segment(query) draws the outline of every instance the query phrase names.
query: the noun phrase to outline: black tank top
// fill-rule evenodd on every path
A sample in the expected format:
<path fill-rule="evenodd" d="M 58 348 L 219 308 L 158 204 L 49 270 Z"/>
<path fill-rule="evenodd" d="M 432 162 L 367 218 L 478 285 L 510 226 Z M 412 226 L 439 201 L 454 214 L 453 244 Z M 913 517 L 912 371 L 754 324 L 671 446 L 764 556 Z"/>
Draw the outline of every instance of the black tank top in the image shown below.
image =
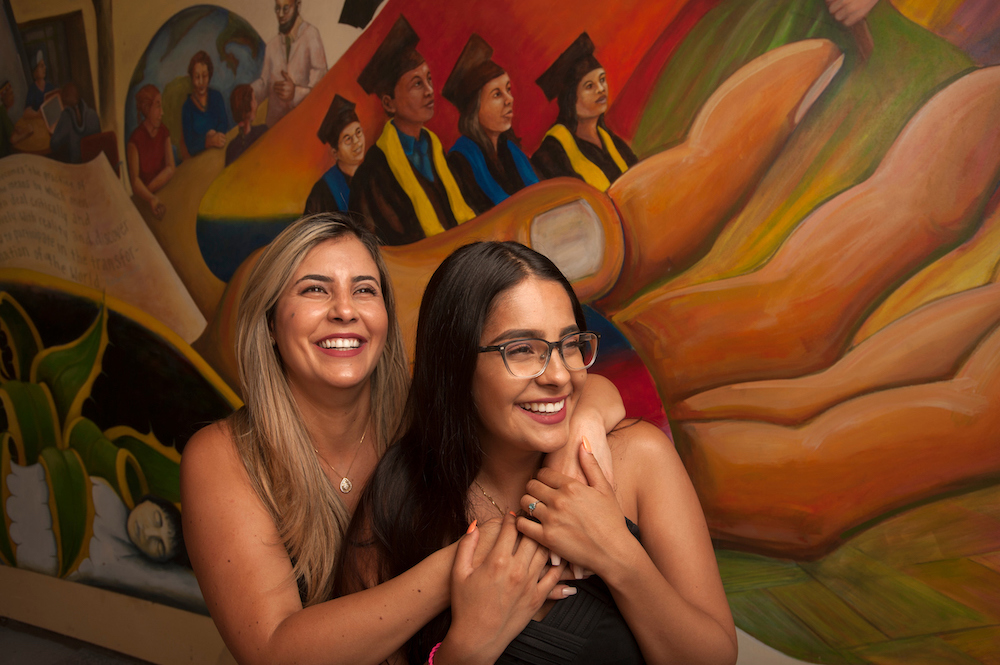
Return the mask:
<path fill-rule="evenodd" d="M 609 664 L 628 665 L 645 663 L 638 645 L 625 620 L 619 611 L 606 584 L 597 575 L 586 579 L 567 583 L 578 588 L 577 594 L 556 603 L 542 621 L 532 621 L 508 646 L 497 662 L 500 665 L 568 665 L 575 664 L 602 665 Z M 626 518 L 627 525 L 631 533 L 639 540 L 639 527 Z"/>

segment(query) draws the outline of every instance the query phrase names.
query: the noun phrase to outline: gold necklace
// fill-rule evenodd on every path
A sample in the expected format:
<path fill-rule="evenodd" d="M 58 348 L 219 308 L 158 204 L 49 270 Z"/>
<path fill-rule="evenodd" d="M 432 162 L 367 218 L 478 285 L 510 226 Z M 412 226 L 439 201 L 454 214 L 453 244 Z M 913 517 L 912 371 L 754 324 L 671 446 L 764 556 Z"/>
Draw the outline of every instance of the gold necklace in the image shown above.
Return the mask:
<path fill-rule="evenodd" d="M 505 515 L 504 511 L 501 509 L 491 496 L 490 496 L 479 482 L 474 480 L 474 482 L 481 491 L 482 493 L 498 511 L 501 517 Z"/>
<path fill-rule="evenodd" d="M 353 458 L 348 468 L 347 473 L 342 476 L 339 486 L 341 493 L 348 494 L 353 488 L 353 483 L 348 477 L 350 472 L 363 444 L 368 428 L 368 422 L 366 426 Z M 335 475 L 341 475 L 331 463 L 319 453 L 318 449 L 314 447 L 316 454 L 334 471 Z"/>

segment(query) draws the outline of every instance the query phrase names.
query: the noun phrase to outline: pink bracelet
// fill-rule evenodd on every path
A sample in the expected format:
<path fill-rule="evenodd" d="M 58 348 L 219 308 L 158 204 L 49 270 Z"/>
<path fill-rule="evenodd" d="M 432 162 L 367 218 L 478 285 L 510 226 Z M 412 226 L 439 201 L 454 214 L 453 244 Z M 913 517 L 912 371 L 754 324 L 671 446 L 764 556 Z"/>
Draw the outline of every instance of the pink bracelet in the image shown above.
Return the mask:
<path fill-rule="evenodd" d="M 443 642 L 438 642 L 431 650 L 428 657 L 428 662 L 427 660 L 428 665 L 434 665 L 434 658 L 435 654 L 441 646 Z"/>

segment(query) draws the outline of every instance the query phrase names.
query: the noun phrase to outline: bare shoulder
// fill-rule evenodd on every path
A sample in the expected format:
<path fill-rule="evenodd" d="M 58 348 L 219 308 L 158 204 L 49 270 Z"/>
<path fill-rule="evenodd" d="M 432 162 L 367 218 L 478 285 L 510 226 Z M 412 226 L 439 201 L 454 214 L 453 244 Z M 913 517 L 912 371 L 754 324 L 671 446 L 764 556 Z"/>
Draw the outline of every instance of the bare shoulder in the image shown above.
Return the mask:
<path fill-rule="evenodd" d="M 673 442 L 661 429 L 646 421 L 634 419 L 624 421 L 608 435 L 609 444 L 614 458 L 616 473 L 620 470 L 624 471 L 636 467 L 640 468 L 648 464 L 661 464 L 677 456 Z"/>
<path fill-rule="evenodd" d="M 237 451 L 236 444 L 228 422 L 223 420 L 209 425 L 196 432 L 187 443 L 181 456 L 180 476 L 182 501 L 185 516 L 195 511 L 200 515 L 203 507 L 215 512 L 223 499 L 228 499 L 227 504 L 236 501 L 243 503 L 258 503 L 243 463 Z"/>
<path fill-rule="evenodd" d="M 644 497 L 660 492 L 664 484 L 673 485 L 678 479 L 687 480 L 686 472 L 669 437 L 653 424 L 640 420 L 626 420 L 608 436 L 615 472 L 615 490 L 625 515 L 634 521 L 638 519 Z"/>
<path fill-rule="evenodd" d="M 207 474 L 218 480 L 220 474 L 225 474 L 239 464 L 239 458 L 228 421 L 221 420 L 202 428 L 190 438 L 181 457 L 181 471 L 182 481 L 198 476 L 200 471 Z"/>

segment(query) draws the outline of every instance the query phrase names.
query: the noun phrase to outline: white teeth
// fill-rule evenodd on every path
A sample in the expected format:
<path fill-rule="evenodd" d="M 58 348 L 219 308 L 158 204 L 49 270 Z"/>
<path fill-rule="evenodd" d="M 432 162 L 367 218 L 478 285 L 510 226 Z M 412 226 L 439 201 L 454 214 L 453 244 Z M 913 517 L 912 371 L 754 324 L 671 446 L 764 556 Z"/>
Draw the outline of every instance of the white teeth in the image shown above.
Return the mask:
<path fill-rule="evenodd" d="M 354 338 L 332 338 L 319 341 L 319 346 L 326 349 L 350 349 L 359 348 L 361 344 L 361 340 Z"/>
<path fill-rule="evenodd" d="M 534 403 L 528 403 L 519 405 L 522 409 L 537 413 L 554 413 L 562 410 L 565 403 L 565 399 L 556 402 Z"/>

